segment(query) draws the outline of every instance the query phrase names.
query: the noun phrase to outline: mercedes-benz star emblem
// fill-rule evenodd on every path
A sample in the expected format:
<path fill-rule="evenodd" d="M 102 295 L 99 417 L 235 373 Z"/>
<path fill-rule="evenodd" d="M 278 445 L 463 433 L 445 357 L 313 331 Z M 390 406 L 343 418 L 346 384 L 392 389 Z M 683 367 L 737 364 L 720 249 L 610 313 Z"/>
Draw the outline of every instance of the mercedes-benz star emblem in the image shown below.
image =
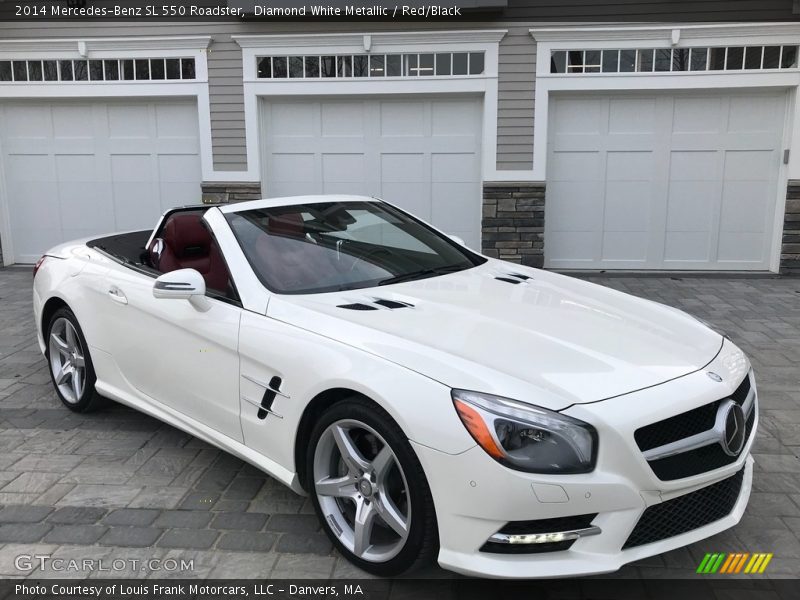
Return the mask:
<path fill-rule="evenodd" d="M 709 371 L 707 374 L 709 378 L 716 382 L 722 382 L 723 380 L 721 376 L 714 372 Z"/>
<path fill-rule="evenodd" d="M 719 416 L 723 417 L 724 428 L 721 435 L 720 444 L 724 452 L 728 455 L 734 457 L 738 456 L 741 452 L 744 446 L 746 440 L 745 417 L 742 407 L 734 402 L 729 400 L 721 405 L 719 409 Z"/>

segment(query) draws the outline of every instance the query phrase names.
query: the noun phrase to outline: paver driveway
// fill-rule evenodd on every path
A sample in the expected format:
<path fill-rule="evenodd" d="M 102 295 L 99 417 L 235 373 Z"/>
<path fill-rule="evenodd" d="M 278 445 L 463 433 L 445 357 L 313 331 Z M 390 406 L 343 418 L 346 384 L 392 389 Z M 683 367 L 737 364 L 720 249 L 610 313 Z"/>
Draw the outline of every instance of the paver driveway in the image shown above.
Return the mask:
<path fill-rule="evenodd" d="M 333 551 L 329 541 L 320 531 L 310 503 L 243 462 L 167 425 L 116 404 L 94 415 L 74 415 L 63 408 L 53 392 L 44 360 L 37 348 L 32 318 L 30 269 L 0 269 L 0 506 L 0 576 L 62 576 L 317 577 L 350 577 L 359 573 Z M 800 278 L 707 279 L 691 278 L 591 278 L 598 283 L 683 308 L 723 328 L 749 354 L 756 369 L 761 401 L 761 424 L 755 450 L 756 470 L 753 496 L 743 522 L 733 530 L 693 546 L 625 567 L 616 577 L 691 577 L 705 552 L 771 552 L 775 554 L 766 575 L 800 577 L 800 318 Z M 38 567 L 19 570 L 14 558 L 31 553 L 64 558 L 105 559 L 104 565 L 129 565 L 123 571 L 64 572 Z M 182 558 L 195 561 L 192 572 L 157 572 L 133 566 L 133 559 Z M 433 566 L 424 576 L 449 576 Z"/>

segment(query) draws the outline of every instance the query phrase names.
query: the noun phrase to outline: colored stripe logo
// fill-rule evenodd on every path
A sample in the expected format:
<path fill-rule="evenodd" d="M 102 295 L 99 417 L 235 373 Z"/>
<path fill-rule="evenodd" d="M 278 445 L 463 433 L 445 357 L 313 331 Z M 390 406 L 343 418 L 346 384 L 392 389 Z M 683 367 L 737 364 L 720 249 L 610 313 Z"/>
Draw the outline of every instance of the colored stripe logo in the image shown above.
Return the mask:
<path fill-rule="evenodd" d="M 760 574 L 764 573 L 773 556 L 773 553 L 707 553 L 698 567 L 696 572 L 700 574 L 737 574 L 741 573 L 752 574 Z"/>

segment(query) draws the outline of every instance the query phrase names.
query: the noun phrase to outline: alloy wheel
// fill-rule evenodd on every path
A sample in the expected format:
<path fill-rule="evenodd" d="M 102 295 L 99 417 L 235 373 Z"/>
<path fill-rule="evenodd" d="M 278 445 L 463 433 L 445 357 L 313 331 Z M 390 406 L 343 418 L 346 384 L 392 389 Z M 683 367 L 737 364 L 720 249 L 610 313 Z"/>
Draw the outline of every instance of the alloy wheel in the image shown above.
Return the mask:
<path fill-rule="evenodd" d="M 397 555 L 403 548 L 409 535 L 411 520 L 410 496 L 406 477 L 393 450 L 380 434 L 364 423 L 356 420 L 347 419 L 334 422 L 323 431 L 315 451 L 313 473 L 315 492 L 327 524 L 345 547 L 357 557 L 370 562 L 385 562 Z"/>
<path fill-rule="evenodd" d="M 67 402 L 74 404 L 80 401 L 86 385 L 86 367 L 84 351 L 79 337 L 74 325 L 67 318 L 61 317 L 54 321 L 50 330 L 49 343 L 49 360 L 54 382 L 62 396 Z"/>

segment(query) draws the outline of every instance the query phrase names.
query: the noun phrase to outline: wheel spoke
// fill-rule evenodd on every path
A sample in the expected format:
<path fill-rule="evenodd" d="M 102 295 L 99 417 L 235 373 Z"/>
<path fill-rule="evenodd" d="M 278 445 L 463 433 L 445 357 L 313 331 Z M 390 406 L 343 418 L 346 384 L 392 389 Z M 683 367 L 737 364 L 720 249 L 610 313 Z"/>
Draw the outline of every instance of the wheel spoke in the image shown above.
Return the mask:
<path fill-rule="evenodd" d="M 77 369 L 73 367 L 72 371 L 71 380 L 72 387 L 75 397 L 76 402 L 80 399 L 82 392 L 83 388 L 82 381 L 82 376 L 81 372 Z"/>
<path fill-rule="evenodd" d="M 60 353 L 64 354 L 69 351 L 68 344 L 54 333 L 51 333 L 50 339 L 55 345 Z"/>
<path fill-rule="evenodd" d="M 362 500 L 357 503 L 356 512 L 354 522 L 354 554 L 360 557 L 370 548 L 371 544 L 370 542 L 376 513 L 374 509 L 374 504 Z"/>
<path fill-rule="evenodd" d="M 70 323 L 66 323 L 65 328 L 65 332 L 66 342 L 68 346 L 70 352 L 74 352 L 78 347 L 77 341 L 74 329 Z"/>
<path fill-rule="evenodd" d="M 335 426 L 332 431 L 334 439 L 343 460 L 352 474 L 358 474 L 365 471 L 369 468 L 369 463 L 362 455 L 355 445 L 352 439 L 349 435 L 348 430 L 340 426 Z"/>
<path fill-rule="evenodd" d="M 354 497 L 356 493 L 355 486 L 357 478 L 351 475 L 337 478 L 326 477 L 316 482 L 315 485 L 316 492 L 320 495 L 344 498 L 350 498 Z"/>
<path fill-rule="evenodd" d="M 375 510 L 380 518 L 396 533 L 404 539 L 408 532 L 408 527 L 406 518 L 399 511 L 389 497 L 383 494 L 374 501 Z"/>
<path fill-rule="evenodd" d="M 57 385 L 61 385 L 65 383 L 67 379 L 71 375 L 72 371 L 72 366 L 68 363 L 62 364 L 58 373 L 55 378 Z"/>
<path fill-rule="evenodd" d="M 376 455 L 372 462 L 372 468 L 379 486 L 383 486 L 389 472 L 394 464 L 395 459 L 393 453 L 388 445 L 384 445 L 382 449 Z"/>
<path fill-rule="evenodd" d="M 85 359 L 83 355 L 81 354 L 76 354 L 74 362 L 75 367 L 82 369 L 85 367 Z"/>

